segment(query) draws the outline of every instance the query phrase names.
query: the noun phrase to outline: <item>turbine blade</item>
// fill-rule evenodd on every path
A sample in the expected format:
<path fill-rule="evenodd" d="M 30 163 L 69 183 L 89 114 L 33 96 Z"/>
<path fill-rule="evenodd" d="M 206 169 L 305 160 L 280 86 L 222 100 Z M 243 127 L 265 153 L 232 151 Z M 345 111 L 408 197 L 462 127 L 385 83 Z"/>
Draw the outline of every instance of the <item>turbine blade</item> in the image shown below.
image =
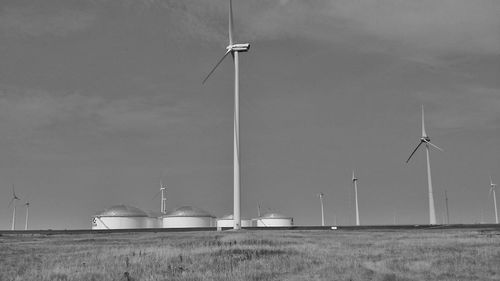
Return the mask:
<path fill-rule="evenodd" d="M 229 33 L 229 45 L 233 45 L 233 19 L 232 4 L 232 0 L 229 0 Z"/>
<path fill-rule="evenodd" d="M 422 137 L 426 137 L 427 136 L 425 128 L 424 112 L 424 108 L 422 104 Z"/>
<path fill-rule="evenodd" d="M 206 82 L 211 75 L 222 62 L 227 55 L 232 51 L 228 50 L 227 50 L 225 54 L 223 55 L 212 69 L 205 78 L 202 83 L 203 85 Z"/>
<path fill-rule="evenodd" d="M 422 140 L 416 147 L 413 151 L 409 157 L 406 161 L 407 164 L 411 158 L 415 153 L 421 145 L 422 144 Z"/>
<path fill-rule="evenodd" d="M 444 150 L 439 147 L 428 141 L 424 141 L 427 143 L 432 146 L 441 151 L 442 151 Z"/>
<path fill-rule="evenodd" d="M 491 175 L 489 176 L 490 182 L 490 186 L 493 186 L 494 185 L 492 179 Z"/>

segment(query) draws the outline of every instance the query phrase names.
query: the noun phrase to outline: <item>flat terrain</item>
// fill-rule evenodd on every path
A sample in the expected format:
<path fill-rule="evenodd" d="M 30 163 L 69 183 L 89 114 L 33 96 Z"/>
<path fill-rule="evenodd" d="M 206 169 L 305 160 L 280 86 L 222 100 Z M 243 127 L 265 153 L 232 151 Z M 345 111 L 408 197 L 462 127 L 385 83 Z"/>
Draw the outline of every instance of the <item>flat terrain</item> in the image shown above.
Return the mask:
<path fill-rule="evenodd" d="M 500 231 L 473 229 L 461 230 L 450 229 L 446 230 L 386 230 L 382 231 L 364 230 L 312 230 L 308 231 L 292 230 L 270 230 L 231 232 L 131 233 L 55 235 L 30 234 L 26 235 L 4 234 L 0 237 L 0 280 L 152 280 L 397 280 L 500 280 Z"/>

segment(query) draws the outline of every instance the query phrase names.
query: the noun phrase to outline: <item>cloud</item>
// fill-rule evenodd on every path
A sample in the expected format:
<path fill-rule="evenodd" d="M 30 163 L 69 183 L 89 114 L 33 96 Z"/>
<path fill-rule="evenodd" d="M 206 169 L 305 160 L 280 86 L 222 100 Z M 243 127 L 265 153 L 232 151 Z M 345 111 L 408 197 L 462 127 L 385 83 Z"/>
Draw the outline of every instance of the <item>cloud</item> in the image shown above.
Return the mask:
<path fill-rule="evenodd" d="M 43 141 L 46 137 L 52 138 L 71 139 L 75 138 L 112 137 L 118 135 L 134 136 L 146 132 L 150 135 L 160 131 L 169 125 L 179 121 L 179 109 L 183 106 L 181 101 L 173 103 L 169 103 L 163 100 L 154 100 L 150 97 L 147 99 L 142 97 L 112 100 L 101 97 L 84 95 L 77 93 L 66 94 L 60 93 L 52 93 L 40 90 L 10 89 L 2 89 L 0 93 L 0 128 L 4 133 L 2 137 L 5 140 L 16 141 L 28 139 Z"/>
<path fill-rule="evenodd" d="M 438 95 L 435 93 L 419 93 L 419 97 L 423 102 L 432 104 L 435 108 L 428 116 L 433 127 L 448 129 L 500 129 L 500 90 L 477 85 L 472 85 L 453 89 L 448 92 L 442 92 Z"/>
<path fill-rule="evenodd" d="M 91 26 L 97 20 L 97 14 L 89 10 L 80 10 L 63 7 L 55 7 L 48 9 L 43 9 L 32 7 L 19 6 L 15 7 L 7 7 L 3 9 L 0 15 L 0 30 L 4 33 L 11 35 L 44 36 L 42 35 L 64 36 L 74 32 L 85 30 Z"/>
<path fill-rule="evenodd" d="M 330 13 L 334 17 L 340 17 L 355 22 L 363 31 L 391 41 L 396 41 L 408 48 L 420 48 L 444 51 L 491 53 L 499 53 L 500 47 L 500 16 L 500 2 L 489 0 L 476 1 L 456 0 L 448 0 L 434 1 L 430 0 L 414 1 L 381 0 L 375 1 L 350 1 L 343 0 L 332 2 Z"/>
<path fill-rule="evenodd" d="M 254 1 L 233 1 L 237 37 L 242 40 L 276 40 L 300 37 L 335 43 L 347 41 L 371 51 L 430 52 L 440 54 L 449 52 L 498 54 L 500 49 L 500 2 L 493 0 L 439 0 L 406 1 L 392 0 L 361 1 L 343 0 L 332 1 L 324 0 L 256 0 Z M 153 17 L 160 19 L 156 24 L 163 25 L 169 34 L 179 39 L 186 38 L 208 41 L 219 42 L 227 39 L 227 1 L 222 0 L 206 1 L 189 0 L 95 1 L 84 4 L 72 1 L 66 2 L 47 0 L 42 8 L 32 5 L 12 5 L 3 9 L 0 15 L 0 27 L 3 32 L 33 36 L 51 35 L 62 36 L 88 28 L 101 19 L 105 20 L 112 19 L 116 13 L 127 11 L 126 16 Z"/>
<path fill-rule="evenodd" d="M 358 42 L 366 48 L 376 51 L 423 52 L 431 52 L 437 54 L 453 52 L 464 53 L 498 54 L 500 50 L 500 2 L 493 0 L 470 1 L 464 0 L 439 0 L 408 1 L 390 0 L 362 1 L 343 0 L 333 1 L 319 0 L 315 1 L 299 0 L 290 0 L 286 1 L 252 1 L 257 7 L 247 7 L 248 13 L 241 18 L 244 22 L 243 28 L 256 38 L 267 39 L 276 39 L 300 37 L 329 42 L 343 42 L 345 39 Z"/>

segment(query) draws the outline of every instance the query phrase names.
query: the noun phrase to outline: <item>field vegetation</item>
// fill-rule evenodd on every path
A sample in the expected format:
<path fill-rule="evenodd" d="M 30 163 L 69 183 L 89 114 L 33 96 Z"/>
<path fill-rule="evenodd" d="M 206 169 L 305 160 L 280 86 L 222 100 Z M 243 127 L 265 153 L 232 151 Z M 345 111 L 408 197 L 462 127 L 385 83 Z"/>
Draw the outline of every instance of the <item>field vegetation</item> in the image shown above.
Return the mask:
<path fill-rule="evenodd" d="M 482 230 L 439 230 L 378 231 L 265 231 L 156 233 L 95 234 L 73 235 L 4 235 L 0 237 L 0 280 L 56 280 L 60 281 L 87 280 L 139 280 L 143 281 L 164 280 L 309 280 L 493 280 L 500 280 L 500 231 Z"/>

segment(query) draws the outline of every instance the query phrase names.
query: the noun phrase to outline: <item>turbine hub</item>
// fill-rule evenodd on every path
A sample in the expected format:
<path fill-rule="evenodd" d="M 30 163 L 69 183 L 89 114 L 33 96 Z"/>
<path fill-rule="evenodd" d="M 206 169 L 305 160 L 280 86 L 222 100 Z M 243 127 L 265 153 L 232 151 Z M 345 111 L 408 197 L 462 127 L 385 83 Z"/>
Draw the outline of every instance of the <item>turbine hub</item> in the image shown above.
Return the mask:
<path fill-rule="evenodd" d="M 241 44 L 235 44 L 229 45 L 225 48 L 229 51 L 234 52 L 234 51 L 241 52 L 247 52 L 249 50 L 250 46 L 250 44 L 248 43 L 243 43 Z"/>
<path fill-rule="evenodd" d="M 421 141 L 424 142 L 430 142 L 430 138 L 427 136 L 423 136 L 422 138 L 421 136 Z"/>

